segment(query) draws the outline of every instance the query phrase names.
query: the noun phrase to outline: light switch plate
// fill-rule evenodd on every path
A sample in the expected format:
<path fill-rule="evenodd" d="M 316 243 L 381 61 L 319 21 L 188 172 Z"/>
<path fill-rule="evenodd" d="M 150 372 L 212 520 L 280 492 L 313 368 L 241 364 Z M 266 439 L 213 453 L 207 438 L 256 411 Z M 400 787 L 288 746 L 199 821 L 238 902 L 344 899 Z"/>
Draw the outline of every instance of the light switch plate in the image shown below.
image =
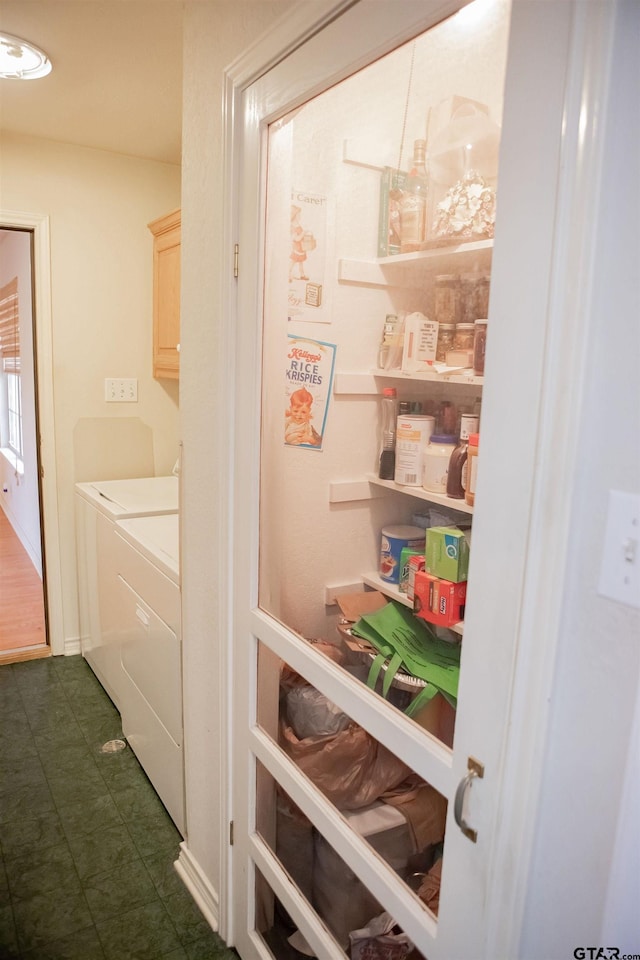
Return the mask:
<path fill-rule="evenodd" d="M 609 501 L 604 543 L 598 588 L 598 593 L 611 599 L 640 609 L 640 495 L 611 490 L 609 494 Z"/>
<path fill-rule="evenodd" d="M 137 402 L 138 398 L 138 382 L 136 378 L 106 378 L 104 382 L 105 386 L 105 402 Z"/>

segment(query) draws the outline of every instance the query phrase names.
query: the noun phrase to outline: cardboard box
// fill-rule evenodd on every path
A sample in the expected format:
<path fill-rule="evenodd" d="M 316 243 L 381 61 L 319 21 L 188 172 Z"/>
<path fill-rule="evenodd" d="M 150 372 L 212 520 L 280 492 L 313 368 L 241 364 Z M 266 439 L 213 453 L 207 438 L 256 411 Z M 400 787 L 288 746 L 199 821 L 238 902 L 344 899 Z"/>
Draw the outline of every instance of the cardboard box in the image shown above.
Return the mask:
<path fill-rule="evenodd" d="M 464 619 L 467 582 L 455 583 L 439 578 L 425 571 L 419 571 L 415 573 L 414 596 L 414 615 L 438 626 L 451 627 Z"/>
<path fill-rule="evenodd" d="M 408 593 L 411 560 L 416 557 L 422 560 L 424 569 L 424 556 L 423 551 L 414 548 L 406 547 L 401 550 L 399 584 L 400 592 Z"/>
<path fill-rule="evenodd" d="M 467 532 L 464 528 L 456 527 L 435 526 L 427 529 L 426 534 L 425 563 L 425 571 L 437 577 L 456 583 L 466 581 L 468 577 L 469 557 L 470 552 Z"/>
<path fill-rule="evenodd" d="M 413 720 L 447 746 L 453 748 L 453 742 L 456 711 L 442 694 L 439 692 L 429 701 L 413 716 Z"/>
<path fill-rule="evenodd" d="M 425 556 L 421 554 L 417 554 L 414 556 L 409 558 L 409 564 L 407 586 L 407 596 L 409 600 L 413 601 L 414 597 L 415 581 L 415 574 L 419 571 L 424 571 L 425 567 Z"/>

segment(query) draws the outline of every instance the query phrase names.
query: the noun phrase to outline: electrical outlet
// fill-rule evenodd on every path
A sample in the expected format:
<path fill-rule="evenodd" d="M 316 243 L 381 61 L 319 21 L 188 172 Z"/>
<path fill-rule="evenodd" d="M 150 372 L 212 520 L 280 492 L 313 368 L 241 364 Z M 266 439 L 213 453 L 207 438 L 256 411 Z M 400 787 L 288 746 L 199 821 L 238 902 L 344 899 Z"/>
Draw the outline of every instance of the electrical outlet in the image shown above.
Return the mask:
<path fill-rule="evenodd" d="M 136 378 L 108 378 L 104 380 L 105 388 L 105 402 L 137 402 L 138 398 L 137 392 L 138 382 Z"/>
<path fill-rule="evenodd" d="M 640 608 L 640 496 L 624 492 L 610 490 L 609 495 L 609 502 L 604 546 L 601 565 L 598 593 L 616 601 Z"/>

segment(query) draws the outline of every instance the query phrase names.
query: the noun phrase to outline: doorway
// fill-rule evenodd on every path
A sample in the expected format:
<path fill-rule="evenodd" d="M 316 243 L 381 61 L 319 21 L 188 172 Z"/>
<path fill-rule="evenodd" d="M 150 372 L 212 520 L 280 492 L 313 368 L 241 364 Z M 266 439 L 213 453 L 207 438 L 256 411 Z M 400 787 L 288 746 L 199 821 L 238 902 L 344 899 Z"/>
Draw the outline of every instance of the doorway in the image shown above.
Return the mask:
<path fill-rule="evenodd" d="M 32 231 L 2 228 L 0 232 L 1 267 L 0 272 L 0 550 L 5 588 L 0 597 L 0 654 L 1 658 L 21 659 L 49 655 L 46 626 L 41 521 L 34 339 L 33 266 Z"/>
<path fill-rule="evenodd" d="M 58 552 L 58 531 L 51 356 L 51 328 L 48 218 L 37 215 L 0 211 L 0 284 L 4 305 L 0 366 L 0 553 L 5 588 L 0 596 L 0 663 L 44 657 L 62 651 L 61 592 L 59 565 L 54 559 Z"/>

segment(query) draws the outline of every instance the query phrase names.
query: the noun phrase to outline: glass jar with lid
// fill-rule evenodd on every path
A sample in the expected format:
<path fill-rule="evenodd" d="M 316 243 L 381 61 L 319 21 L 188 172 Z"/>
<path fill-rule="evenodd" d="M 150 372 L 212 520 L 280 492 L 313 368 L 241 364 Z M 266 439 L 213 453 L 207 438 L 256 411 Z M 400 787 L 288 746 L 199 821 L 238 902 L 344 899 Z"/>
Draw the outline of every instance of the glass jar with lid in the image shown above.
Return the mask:
<path fill-rule="evenodd" d="M 454 349 L 459 350 L 473 350 L 474 346 L 474 335 L 475 331 L 473 322 L 457 323 L 455 327 L 454 344 Z"/>
<path fill-rule="evenodd" d="M 440 324 L 455 324 L 457 316 L 458 286 L 456 275 L 451 274 L 445 274 L 436 276 L 434 284 L 434 307 L 435 319 Z"/>
<path fill-rule="evenodd" d="M 435 358 L 437 362 L 446 362 L 446 353 L 454 348 L 455 323 L 439 323 L 438 336 Z"/>
<path fill-rule="evenodd" d="M 478 318 L 475 323 L 473 365 L 474 375 L 479 376 L 484 376 L 487 329 L 488 319 Z"/>

